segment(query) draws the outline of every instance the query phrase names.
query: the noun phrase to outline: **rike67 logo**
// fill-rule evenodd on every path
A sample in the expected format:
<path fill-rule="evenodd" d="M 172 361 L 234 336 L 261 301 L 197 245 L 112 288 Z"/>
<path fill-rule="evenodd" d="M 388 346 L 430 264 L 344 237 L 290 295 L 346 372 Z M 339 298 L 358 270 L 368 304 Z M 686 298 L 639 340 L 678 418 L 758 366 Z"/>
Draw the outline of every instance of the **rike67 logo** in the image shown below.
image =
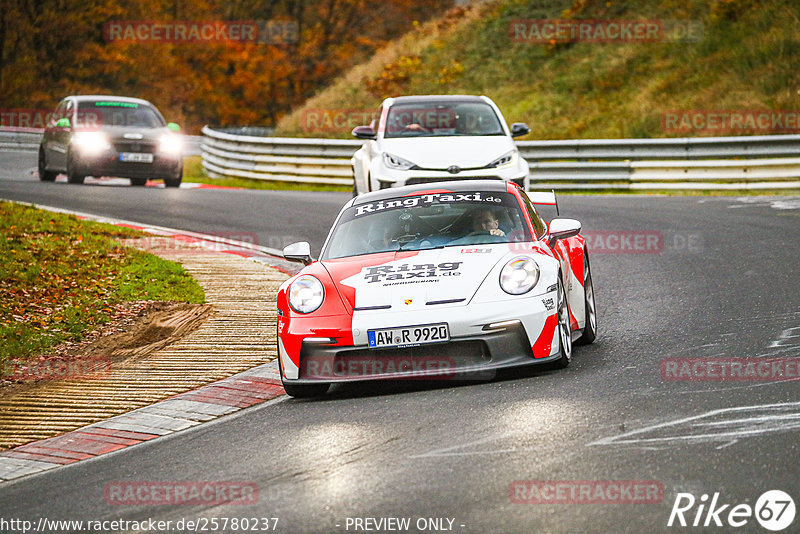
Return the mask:
<path fill-rule="evenodd" d="M 739 528 L 749 524 L 753 518 L 764 528 L 771 531 L 781 531 L 792 525 L 796 512 L 795 504 L 791 496 L 780 490 L 771 490 L 762 494 L 757 500 L 754 507 L 748 504 L 735 504 L 725 503 L 721 500 L 719 492 L 715 492 L 709 500 L 709 494 L 704 494 L 698 499 L 690 493 L 678 493 L 670 514 L 667 526 L 694 527 L 728 527 Z"/>

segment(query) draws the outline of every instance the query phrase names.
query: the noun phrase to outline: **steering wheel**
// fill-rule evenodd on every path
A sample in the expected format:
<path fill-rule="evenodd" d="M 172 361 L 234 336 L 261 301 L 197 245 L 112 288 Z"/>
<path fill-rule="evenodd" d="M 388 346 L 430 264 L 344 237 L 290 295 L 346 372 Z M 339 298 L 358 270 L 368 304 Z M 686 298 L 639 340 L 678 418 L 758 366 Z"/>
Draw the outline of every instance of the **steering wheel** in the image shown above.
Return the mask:
<path fill-rule="evenodd" d="M 411 234 L 406 234 L 398 236 L 391 240 L 391 243 L 397 243 L 402 250 L 402 247 L 420 238 L 421 234 L 419 233 L 409 233 Z"/>

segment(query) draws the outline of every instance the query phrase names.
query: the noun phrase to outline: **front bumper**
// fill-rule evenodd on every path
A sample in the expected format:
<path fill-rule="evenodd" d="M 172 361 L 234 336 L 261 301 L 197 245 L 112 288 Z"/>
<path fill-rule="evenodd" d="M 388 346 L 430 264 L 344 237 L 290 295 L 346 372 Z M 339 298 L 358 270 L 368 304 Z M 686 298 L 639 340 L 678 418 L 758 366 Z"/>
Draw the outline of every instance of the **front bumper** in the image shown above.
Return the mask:
<path fill-rule="evenodd" d="M 120 153 L 113 150 L 94 156 L 76 154 L 73 159 L 74 170 L 76 174 L 95 177 L 108 176 L 127 178 L 168 179 L 175 179 L 180 177 L 182 173 L 182 160 L 180 156 L 172 157 L 162 155 L 158 153 L 153 154 L 153 161 L 149 163 L 120 162 Z"/>
<path fill-rule="evenodd" d="M 497 369 L 548 362 L 560 357 L 555 312 L 546 306 L 555 297 L 553 292 L 517 300 L 482 304 L 480 316 L 467 317 L 465 312 L 470 306 L 444 306 L 436 312 L 413 311 L 403 312 L 371 313 L 368 317 L 352 318 L 352 330 L 344 332 L 334 326 L 343 324 L 342 317 L 282 317 L 279 326 L 278 349 L 282 375 L 287 382 L 295 383 L 344 382 L 384 379 L 426 379 L 435 380 L 458 379 L 489 379 Z M 367 330 L 405 325 L 438 323 L 444 320 L 449 324 L 450 342 L 395 348 L 369 349 L 367 345 Z"/>
<path fill-rule="evenodd" d="M 390 169 L 381 163 L 371 170 L 370 175 L 372 190 L 377 190 L 410 185 L 456 180 L 466 180 L 495 179 L 514 182 L 527 190 L 528 184 L 529 167 L 524 158 L 519 158 L 518 164 L 500 168 L 487 168 L 466 170 L 456 173 L 451 173 L 444 170 L 402 170 Z"/>
<path fill-rule="evenodd" d="M 537 359 L 533 358 L 530 344 L 522 326 L 519 324 L 513 327 L 479 336 L 457 338 L 445 343 L 421 345 L 413 347 L 380 349 L 374 350 L 358 347 L 328 346 L 304 343 L 300 357 L 299 378 L 290 382 L 299 384 L 330 383 L 394 379 L 419 380 L 487 380 L 493 378 L 498 369 L 548 362 L 558 357 L 558 355 Z"/>

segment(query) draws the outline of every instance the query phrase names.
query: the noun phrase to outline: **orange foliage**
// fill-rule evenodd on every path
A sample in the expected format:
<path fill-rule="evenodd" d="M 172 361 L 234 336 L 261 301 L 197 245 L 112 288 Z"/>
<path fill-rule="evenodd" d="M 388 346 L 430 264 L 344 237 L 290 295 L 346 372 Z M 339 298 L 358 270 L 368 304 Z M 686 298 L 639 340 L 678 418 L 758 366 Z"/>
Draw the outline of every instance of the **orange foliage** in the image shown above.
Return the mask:
<path fill-rule="evenodd" d="M 0 10 L 0 109 L 21 108 L 52 108 L 66 94 L 115 94 L 145 98 L 157 105 L 168 120 L 181 123 L 187 131 L 195 132 L 204 124 L 273 126 L 279 117 L 328 84 L 332 79 L 351 66 L 370 57 L 375 50 L 412 27 L 413 22 L 435 16 L 453 5 L 453 0 L 386 0 L 382 2 L 363 0 L 237 0 L 204 0 L 189 2 L 142 0 L 123 2 L 119 0 L 4 0 L 4 9 Z M 102 29 L 110 21 L 148 21 L 161 24 L 173 21 L 246 21 L 283 20 L 297 22 L 297 42 L 279 45 L 229 41 L 206 41 L 193 43 L 108 41 Z"/>

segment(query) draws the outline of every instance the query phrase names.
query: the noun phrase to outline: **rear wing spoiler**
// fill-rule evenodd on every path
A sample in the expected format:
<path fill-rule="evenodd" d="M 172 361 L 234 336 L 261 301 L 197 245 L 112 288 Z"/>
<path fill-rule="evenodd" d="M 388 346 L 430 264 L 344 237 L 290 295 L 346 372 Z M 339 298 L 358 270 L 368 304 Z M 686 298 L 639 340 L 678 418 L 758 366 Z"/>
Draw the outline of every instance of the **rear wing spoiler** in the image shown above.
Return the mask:
<path fill-rule="evenodd" d="M 537 205 L 543 205 L 554 206 L 556 210 L 556 214 L 559 215 L 559 209 L 554 189 L 550 191 L 534 191 L 526 192 L 532 204 Z"/>

